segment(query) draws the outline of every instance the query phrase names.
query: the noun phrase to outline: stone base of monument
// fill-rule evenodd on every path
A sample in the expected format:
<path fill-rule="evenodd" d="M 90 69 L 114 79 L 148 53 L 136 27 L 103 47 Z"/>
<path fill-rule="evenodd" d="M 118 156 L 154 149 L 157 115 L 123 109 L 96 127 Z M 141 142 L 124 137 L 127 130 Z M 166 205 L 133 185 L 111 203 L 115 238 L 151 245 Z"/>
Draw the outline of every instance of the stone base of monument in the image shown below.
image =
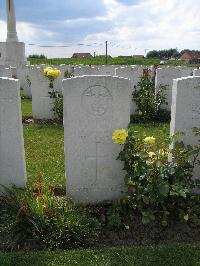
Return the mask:
<path fill-rule="evenodd" d="M 17 67 L 22 65 L 26 65 L 27 63 L 25 56 L 25 43 L 21 42 L 1 42 L 0 45 L 0 65 L 9 66 L 15 66 Z"/>

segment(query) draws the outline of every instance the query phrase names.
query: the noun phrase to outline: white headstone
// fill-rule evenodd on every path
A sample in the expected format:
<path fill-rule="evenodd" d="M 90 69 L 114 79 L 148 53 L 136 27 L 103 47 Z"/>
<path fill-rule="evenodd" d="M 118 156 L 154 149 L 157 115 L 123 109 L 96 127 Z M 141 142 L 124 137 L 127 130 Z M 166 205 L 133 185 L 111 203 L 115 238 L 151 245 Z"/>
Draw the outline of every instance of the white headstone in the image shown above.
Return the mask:
<path fill-rule="evenodd" d="M 125 189 L 124 184 L 124 172 L 122 171 L 123 165 L 120 161 L 116 159 L 121 148 L 112 142 L 112 134 L 115 129 L 122 128 L 127 128 L 130 118 L 130 93 L 131 95 L 130 80 L 121 78 L 108 76 L 84 76 L 68 79 L 63 81 L 64 108 L 65 155 L 66 167 L 67 189 L 68 194 L 77 202 L 84 203 L 95 203 L 104 201 L 117 199 L 121 197 Z"/>
<path fill-rule="evenodd" d="M 172 97 L 172 91 L 173 79 L 190 76 L 192 75 L 192 69 L 187 67 L 168 67 L 164 68 L 158 68 L 156 71 L 155 84 L 156 90 L 158 90 L 160 85 L 162 85 L 166 86 L 165 95 L 166 93 L 166 101 L 168 104 L 169 105 L 164 105 L 162 106 L 163 108 L 168 110 L 171 111 Z"/>
<path fill-rule="evenodd" d="M 54 119 L 55 117 L 53 110 L 55 99 L 51 98 L 48 92 L 53 90 L 49 88 L 49 80 L 45 77 L 43 72 L 44 68 L 36 67 L 31 69 L 30 75 L 31 81 L 32 102 L 32 113 L 34 118 L 39 119 Z M 54 90 L 57 91 L 56 83 L 54 83 Z"/>
<path fill-rule="evenodd" d="M 32 98 L 31 85 L 31 66 L 29 65 L 27 65 L 21 68 L 21 73 L 19 75 L 20 83 L 21 87 L 23 90 L 24 96 L 28 98 Z"/>
<path fill-rule="evenodd" d="M 115 74 L 115 69 L 119 66 L 115 65 L 100 65 L 99 68 L 99 73 L 100 71 L 99 75 L 109 75 L 114 76 Z"/>
<path fill-rule="evenodd" d="M 0 66 L 0 77 L 5 77 L 12 78 L 12 72 L 10 68 L 5 68 L 7 67 Z"/>
<path fill-rule="evenodd" d="M 173 81 L 172 100 L 172 109 L 170 131 L 170 135 L 174 135 L 176 132 L 180 131 L 185 132 L 185 136 L 183 138 L 184 144 L 189 145 L 187 144 L 193 145 L 197 144 L 198 138 L 195 138 L 193 133 L 191 129 L 194 127 L 200 128 L 200 77 L 188 77 L 186 78 L 180 78 Z M 194 178 L 200 178 L 200 166 L 196 166 L 194 172 Z"/>
<path fill-rule="evenodd" d="M 200 76 L 200 69 L 194 69 L 193 72 L 193 76 Z"/>
<path fill-rule="evenodd" d="M 136 67 L 124 67 L 116 68 L 115 73 L 116 71 L 116 76 L 130 79 L 131 83 L 132 93 L 135 90 L 134 87 L 137 86 L 138 83 L 143 75 L 143 67 L 139 66 L 134 66 Z M 131 97 L 131 114 L 134 114 L 136 110 L 137 109 L 136 104 L 133 100 L 132 102 L 132 94 Z"/>
<path fill-rule="evenodd" d="M 22 123 L 22 121 L 20 95 L 19 81 L 17 80 L 5 78 L 0 78 L 0 184 L 6 186 L 10 186 L 12 183 L 18 187 L 24 187 L 26 183 L 26 171 L 25 164 L 24 145 Z"/>
<path fill-rule="evenodd" d="M 103 75 L 100 73 L 100 69 L 95 67 L 83 66 L 85 67 L 76 67 L 74 70 L 74 76 L 78 76 L 89 75 Z"/>

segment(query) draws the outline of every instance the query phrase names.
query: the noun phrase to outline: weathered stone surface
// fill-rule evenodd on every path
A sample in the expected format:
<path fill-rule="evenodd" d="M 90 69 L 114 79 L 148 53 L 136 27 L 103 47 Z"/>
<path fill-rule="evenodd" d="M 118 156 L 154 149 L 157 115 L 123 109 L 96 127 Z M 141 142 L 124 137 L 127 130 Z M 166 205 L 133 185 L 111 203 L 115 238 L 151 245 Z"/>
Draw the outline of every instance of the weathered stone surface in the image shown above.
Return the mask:
<path fill-rule="evenodd" d="M 156 72 L 155 85 L 157 91 L 160 85 L 162 85 L 166 86 L 165 95 L 166 93 L 166 102 L 169 104 L 167 105 L 164 104 L 162 107 L 167 110 L 171 111 L 172 97 L 172 91 L 173 79 L 190 76 L 192 75 L 192 69 L 188 67 L 167 67 L 165 68 L 158 68 Z"/>
<path fill-rule="evenodd" d="M 170 134 L 173 135 L 179 131 L 185 132 L 185 136 L 182 138 L 185 144 L 189 144 L 194 145 L 198 143 L 198 138 L 195 137 L 191 129 L 194 127 L 200 128 L 200 77 L 189 77 L 185 78 L 181 78 L 173 80 L 172 101 L 172 112 L 170 130 Z M 194 178 L 200 178 L 200 166 L 196 166 L 194 172 Z"/>
<path fill-rule="evenodd" d="M 98 68 L 99 66 L 100 75 L 109 75 L 114 76 L 115 74 L 115 69 L 119 66 L 115 65 L 99 65 Z"/>
<path fill-rule="evenodd" d="M 137 86 L 138 83 L 143 75 L 143 67 L 139 66 L 136 66 L 132 67 L 124 67 L 116 68 L 115 73 L 116 71 L 116 76 L 130 79 L 131 83 L 132 92 L 134 91 L 134 87 Z M 137 109 L 136 104 L 133 100 L 132 102 L 132 94 L 131 97 L 131 114 L 134 114 L 136 110 Z"/>
<path fill-rule="evenodd" d="M 11 69 L 3 66 L 0 66 L 0 77 L 5 77 L 12 78 L 12 73 Z"/>
<path fill-rule="evenodd" d="M 74 70 L 74 74 L 75 78 L 76 76 L 91 75 L 101 75 L 100 70 L 100 68 L 94 67 L 84 66 L 80 66 L 82 67 L 76 67 Z"/>
<path fill-rule="evenodd" d="M 111 65 L 97 65 L 95 66 L 79 66 L 75 67 L 74 72 L 74 76 L 92 75 L 108 75 L 115 76 L 115 69 L 119 66 Z"/>
<path fill-rule="evenodd" d="M 54 113 L 52 109 L 54 106 L 55 99 L 50 98 L 50 96 L 48 92 L 53 90 L 49 88 L 49 80 L 45 77 L 44 76 L 43 72 L 44 68 L 39 67 L 36 67 L 31 69 L 30 78 L 31 76 L 31 81 L 32 101 L 32 113 L 34 118 L 39 119 L 54 119 L 55 117 Z M 55 92 L 57 90 L 56 83 L 54 83 L 54 88 Z"/>
<path fill-rule="evenodd" d="M 193 72 L 193 76 L 200 76 L 200 69 L 194 69 Z"/>
<path fill-rule="evenodd" d="M 12 183 L 18 187 L 24 187 L 26 183 L 26 170 L 25 165 L 24 144 L 22 126 L 22 118 L 21 111 L 20 94 L 19 81 L 17 80 L 5 78 L 0 78 L 0 184 L 6 186 L 10 186 Z M 2 190 L 1 186 L 0 190 Z"/>
<path fill-rule="evenodd" d="M 121 197 L 125 189 L 124 184 L 124 173 L 122 170 L 123 166 L 121 162 L 116 159 L 121 147 L 112 142 L 112 132 L 118 128 L 127 128 L 130 117 L 130 99 L 131 89 L 130 80 L 121 78 L 108 76 L 85 76 L 63 80 L 64 108 L 65 153 L 67 187 L 67 191 L 74 200 L 81 203 L 95 203 L 104 201 L 117 199 Z"/>

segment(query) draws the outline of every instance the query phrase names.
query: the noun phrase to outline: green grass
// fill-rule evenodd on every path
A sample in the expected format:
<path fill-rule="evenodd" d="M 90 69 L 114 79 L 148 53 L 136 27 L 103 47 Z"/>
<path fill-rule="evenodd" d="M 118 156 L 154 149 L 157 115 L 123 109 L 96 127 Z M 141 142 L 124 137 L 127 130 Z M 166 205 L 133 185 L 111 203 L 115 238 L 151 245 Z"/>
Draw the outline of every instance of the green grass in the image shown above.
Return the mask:
<path fill-rule="evenodd" d="M 22 104 L 22 111 L 23 117 L 31 117 L 32 115 L 32 103 L 31 99 L 25 99 L 27 98 L 21 100 Z"/>
<path fill-rule="evenodd" d="M 139 137 L 144 138 L 147 136 L 153 136 L 157 138 L 166 138 L 166 136 L 169 136 L 169 128 L 170 128 L 168 123 L 149 123 L 145 124 L 130 124 L 129 128 L 133 133 L 134 134 Z"/>
<path fill-rule="evenodd" d="M 87 249 L 75 250 L 52 252 L 28 252 L 0 253 L 0 265 L 5 266 L 24 266 L 29 265 L 36 266 L 60 266 L 67 265 L 71 266 L 75 265 L 86 266 L 113 266 L 117 265 L 124 266 L 149 266 L 153 265 L 158 266 L 196 266 L 200 265 L 200 246 L 182 245 L 172 246 L 160 246 L 138 247 L 131 247 L 95 249 Z"/>
<path fill-rule="evenodd" d="M 41 59 L 35 59 L 33 58 L 29 59 L 31 65 L 45 64 L 56 65 L 65 64 L 69 64 L 76 65 L 81 64 L 90 65 L 88 64 L 95 65 L 99 65 L 106 64 L 106 62 L 105 58 L 100 58 L 96 57 L 98 58 L 83 59 L 65 58 Z M 157 58 L 139 58 L 135 57 L 129 58 L 125 57 L 122 57 L 118 58 L 108 58 L 108 64 L 119 65 L 149 65 L 158 64 L 161 60 Z M 168 61 L 166 65 L 189 65 L 185 63 L 187 62 L 182 61 Z"/>
<path fill-rule="evenodd" d="M 30 63 L 33 64 L 49 64 L 53 65 L 66 64 L 74 64 L 76 65 L 81 64 L 90 65 L 88 64 L 97 65 L 102 65 L 106 64 L 105 58 L 96 58 L 84 59 L 64 58 L 55 58 L 53 59 L 30 59 Z M 132 58 L 125 58 L 121 57 L 123 58 L 108 58 L 108 64 L 130 65 L 135 64 L 142 65 L 140 64 L 152 65 L 150 64 L 157 63 L 157 64 L 161 61 L 158 59 L 152 59 Z"/>
<path fill-rule="evenodd" d="M 59 186 L 64 186 L 65 182 L 64 173 L 64 144 L 63 127 L 60 125 L 24 125 L 24 133 L 25 149 L 27 170 L 28 184 L 32 184 L 33 182 L 41 180 L 45 183 L 53 183 Z"/>
<path fill-rule="evenodd" d="M 25 124 L 24 127 L 24 138 L 25 146 L 26 164 L 27 170 L 28 184 L 30 185 L 35 182 L 41 180 L 45 183 L 53 183 L 60 187 L 65 185 L 64 170 L 64 133 L 62 125 L 55 125 L 57 124 L 47 125 Z M 22 99 L 22 113 L 24 118 L 32 116 L 32 107 L 30 99 Z"/>

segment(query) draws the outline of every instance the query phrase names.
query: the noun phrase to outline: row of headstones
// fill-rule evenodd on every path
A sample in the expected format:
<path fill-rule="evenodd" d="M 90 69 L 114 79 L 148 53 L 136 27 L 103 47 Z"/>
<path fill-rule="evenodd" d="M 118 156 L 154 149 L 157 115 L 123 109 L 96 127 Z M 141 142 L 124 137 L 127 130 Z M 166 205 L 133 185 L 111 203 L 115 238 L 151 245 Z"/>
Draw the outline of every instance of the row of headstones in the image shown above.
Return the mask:
<path fill-rule="evenodd" d="M 8 68 L 0 69 L 0 76 L 7 77 L 17 76 L 20 80 L 20 87 L 22 87 L 26 97 L 32 98 L 32 108 L 33 117 L 39 119 L 51 119 L 56 118 L 52 110 L 54 103 L 54 99 L 50 98 L 49 91 L 49 83 L 47 79 L 43 76 L 43 69 L 48 65 L 32 66 L 28 65 L 26 66 L 22 66 L 17 69 L 13 67 L 14 68 Z M 54 85 L 54 89 L 59 92 L 63 91 L 62 90 L 62 80 L 67 77 L 73 74 L 73 76 L 94 75 L 106 75 L 117 76 L 126 78 L 130 78 L 132 90 L 137 84 L 143 74 L 143 66 L 126 66 L 122 67 L 115 65 L 108 65 L 86 66 L 80 66 L 66 65 L 64 64 L 56 67 L 57 69 L 61 70 L 61 75 L 56 81 Z M 178 78 L 190 76 L 198 76 L 200 72 L 200 69 L 193 69 L 189 67 L 180 67 L 172 67 L 158 68 L 156 71 L 155 82 L 156 90 L 158 90 L 160 85 L 164 85 L 166 89 L 165 91 L 166 99 L 167 104 L 163 104 L 163 109 L 171 110 L 172 98 L 172 87 L 173 79 Z M 136 109 L 136 105 L 133 100 L 131 103 L 131 114 L 134 114 Z"/>
<path fill-rule="evenodd" d="M 44 77 L 43 70 L 48 65 L 32 66 L 28 65 L 26 66 L 22 66 L 17 69 L 13 67 L 11 68 L 0 68 L 0 76 L 8 77 L 17 76 L 20 80 L 20 87 L 22 87 L 26 97 L 32 98 L 32 109 L 33 117 L 37 119 L 54 119 L 55 115 L 53 111 L 54 99 L 50 97 L 49 92 L 50 91 L 48 79 Z M 114 65 L 81 66 L 63 65 L 65 64 L 55 67 L 61 71 L 61 75 L 54 83 L 54 90 L 62 93 L 62 80 L 67 77 L 73 74 L 73 76 L 94 75 L 108 75 L 121 77 L 130 79 L 132 91 L 137 84 L 143 74 L 143 66 L 126 66 L 122 67 Z M 165 68 L 158 68 L 156 72 L 155 83 L 157 91 L 160 85 L 164 85 L 166 89 L 165 93 L 166 99 L 167 104 L 163 104 L 162 108 L 171 111 L 172 97 L 172 87 L 173 79 L 182 77 L 191 76 L 193 73 L 193 76 L 199 76 L 200 69 L 195 69 L 192 74 L 192 69 L 188 67 L 167 67 Z M 134 101 L 131 101 L 131 114 L 134 114 L 136 110 L 136 105 Z"/>
<path fill-rule="evenodd" d="M 155 83 L 156 91 L 159 89 L 160 85 L 166 86 L 165 87 L 165 92 L 166 100 L 167 104 L 163 104 L 163 109 L 167 109 L 167 110 L 171 111 L 173 87 L 173 79 L 174 79 L 191 76 L 200 76 L 200 69 L 194 69 L 190 67 L 180 67 L 182 66 L 174 67 L 168 67 L 170 66 L 163 68 L 159 68 L 156 70 Z"/>
<path fill-rule="evenodd" d="M 49 92 L 52 90 L 49 87 L 49 80 L 44 76 L 43 71 L 46 66 L 42 66 L 36 67 L 30 66 L 28 69 L 30 74 L 26 75 L 28 78 L 28 83 L 30 87 L 32 99 L 32 109 L 33 117 L 37 119 L 51 119 L 56 118 L 52 110 L 54 102 L 54 98 L 50 98 Z M 120 67 L 116 68 L 116 66 L 105 66 L 87 67 L 85 66 L 72 68 L 71 66 L 64 65 L 55 68 L 61 70 L 61 75 L 58 79 L 54 81 L 54 90 L 62 93 L 62 81 L 65 77 L 65 73 L 73 73 L 73 76 L 93 75 L 97 76 L 101 75 L 120 76 L 118 77 L 130 78 L 132 90 L 138 82 L 143 74 L 143 67 L 139 66 L 131 67 Z M 131 105 L 131 113 L 135 113 L 136 106 L 134 102 Z M 27 87 L 22 81 L 22 87 Z"/>
<path fill-rule="evenodd" d="M 63 80 L 64 106 L 64 138 L 65 160 L 67 192 L 75 201 L 85 203 L 93 203 L 120 198 L 125 191 L 123 166 L 120 161 L 116 159 L 121 147 L 112 142 L 112 132 L 118 128 L 127 128 L 130 117 L 130 105 L 131 83 L 129 79 L 109 76 L 83 76 Z M 19 186 L 25 186 L 26 180 L 26 173 L 22 127 L 22 121 L 20 103 L 20 94 L 19 81 L 12 79 L 4 78 L 0 78 L 0 183 L 5 186 L 12 184 Z M 182 138 L 186 144 L 195 144 L 196 141 L 191 132 L 191 127 L 200 127 L 200 76 L 198 77 L 187 77 L 174 80 L 173 86 L 172 107 L 172 117 L 170 129 L 172 135 L 178 131 L 186 131 L 186 135 Z M 199 178 L 200 167 L 196 166 L 194 173 L 194 177 Z"/>
<path fill-rule="evenodd" d="M 32 101 L 33 117 L 39 119 L 45 118 L 49 119 L 56 118 L 52 110 L 54 102 L 54 99 L 50 98 L 48 92 L 50 91 L 49 86 L 48 80 L 44 77 L 42 66 L 37 68 L 32 68 L 30 74 L 32 93 Z M 74 76 L 93 75 L 108 75 L 121 77 L 130 79 L 132 91 L 134 90 L 134 88 L 138 83 L 143 75 L 143 66 L 132 66 L 118 67 L 110 65 L 106 66 L 97 66 L 89 67 L 87 66 L 75 67 L 73 73 Z M 192 73 L 193 69 L 189 67 L 168 67 L 157 69 L 156 74 L 155 83 L 157 91 L 160 85 L 164 85 L 166 89 L 165 91 L 166 99 L 166 104 L 162 105 L 163 109 L 171 110 L 172 98 L 172 87 L 173 79 L 195 75 L 198 75 L 199 68 Z M 56 91 L 61 92 L 62 90 L 63 69 L 60 68 L 62 74 L 54 86 Z M 131 114 L 134 114 L 136 110 L 136 105 L 134 101 L 131 101 Z"/>

